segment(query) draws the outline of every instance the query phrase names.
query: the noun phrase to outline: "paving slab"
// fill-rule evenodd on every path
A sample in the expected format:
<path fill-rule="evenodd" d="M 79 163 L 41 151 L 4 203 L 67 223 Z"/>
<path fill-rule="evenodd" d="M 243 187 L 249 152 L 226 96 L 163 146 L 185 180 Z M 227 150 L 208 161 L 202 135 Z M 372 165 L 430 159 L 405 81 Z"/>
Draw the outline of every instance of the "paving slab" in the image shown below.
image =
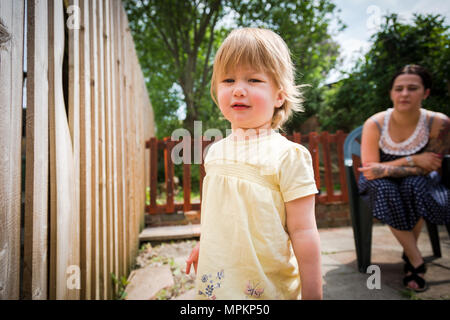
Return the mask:
<path fill-rule="evenodd" d="M 196 296 L 195 289 L 190 289 L 190 290 L 172 299 L 173 300 L 195 300 Z"/>
<path fill-rule="evenodd" d="M 439 231 L 442 257 L 434 259 L 426 227 L 424 227 L 419 238 L 418 246 L 426 260 L 428 270 L 425 276 L 430 288 L 422 293 L 408 293 L 404 288 L 402 283 L 404 262 L 401 258 L 402 248 L 390 231 L 388 226 L 379 224 L 373 226 L 372 251 L 371 264 L 379 267 L 381 284 L 380 289 L 369 289 L 366 282 L 373 274 L 372 272 L 365 274 L 358 271 L 357 266 L 356 255 L 352 227 L 319 229 L 321 241 L 323 277 L 324 281 L 324 299 L 381 299 L 390 300 L 410 298 L 419 299 L 450 299 L 450 241 L 448 233 L 444 227 L 439 226 Z"/>
<path fill-rule="evenodd" d="M 155 299 L 155 295 L 161 290 L 173 286 L 174 282 L 172 274 L 169 266 L 165 265 L 163 266 L 153 267 L 149 266 L 135 270 L 131 273 L 128 279 L 129 283 L 124 291 L 127 293 L 126 300 L 150 300 Z"/>
<path fill-rule="evenodd" d="M 419 239 L 418 245 L 426 260 L 428 270 L 425 276 L 430 288 L 422 293 L 407 293 L 402 284 L 403 273 L 402 248 L 386 225 L 376 223 L 373 227 L 372 250 L 372 264 L 378 267 L 380 271 L 380 288 L 370 288 L 374 281 L 373 273 L 360 273 L 357 268 L 356 255 L 352 227 L 327 228 L 319 229 L 321 241 L 323 286 L 323 297 L 327 300 L 391 300 L 414 299 L 445 299 L 450 300 L 450 239 L 445 227 L 439 226 L 440 241 L 442 257 L 438 258 L 432 257 L 432 250 L 425 225 Z M 190 251 L 190 247 L 186 249 L 174 245 L 165 250 L 165 254 L 172 257 L 180 266 L 185 266 L 185 261 Z M 194 298 L 194 291 L 190 290 L 175 299 L 190 300 Z M 200 230 L 198 225 L 198 235 Z"/>

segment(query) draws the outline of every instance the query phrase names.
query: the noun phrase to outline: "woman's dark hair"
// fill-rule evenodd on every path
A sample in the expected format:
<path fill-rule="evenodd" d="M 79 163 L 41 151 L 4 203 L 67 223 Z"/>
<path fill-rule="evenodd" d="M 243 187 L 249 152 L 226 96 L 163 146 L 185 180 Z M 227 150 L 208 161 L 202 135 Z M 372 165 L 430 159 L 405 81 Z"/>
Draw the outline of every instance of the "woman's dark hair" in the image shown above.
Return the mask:
<path fill-rule="evenodd" d="M 431 88 L 432 84 L 432 78 L 430 73 L 423 67 L 419 65 L 415 65 L 413 64 L 411 65 L 407 65 L 405 66 L 400 70 L 392 77 L 390 85 L 390 89 L 392 89 L 395 79 L 399 76 L 403 74 L 414 74 L 419 76 L 422 80 L 423 85 L 425 90 Z"/>

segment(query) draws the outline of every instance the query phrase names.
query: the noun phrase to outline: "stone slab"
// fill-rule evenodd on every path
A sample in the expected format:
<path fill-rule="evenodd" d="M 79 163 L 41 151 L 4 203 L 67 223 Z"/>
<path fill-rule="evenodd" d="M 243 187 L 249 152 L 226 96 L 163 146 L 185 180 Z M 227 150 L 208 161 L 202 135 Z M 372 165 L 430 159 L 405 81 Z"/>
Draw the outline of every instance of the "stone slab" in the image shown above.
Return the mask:
<path fill-rule="evenodd" d="M 135 270 L 131 273 L 128 279 L 129 283 L 124 291 L 127 293 L 126 300 L 151 300 L 155 299 L 155 295 L 161 290 L 170 287 L 174 285 L 173 277 L 169 266 L 166 265 L 155 267 L 148 266 L 141 269 Z"/>

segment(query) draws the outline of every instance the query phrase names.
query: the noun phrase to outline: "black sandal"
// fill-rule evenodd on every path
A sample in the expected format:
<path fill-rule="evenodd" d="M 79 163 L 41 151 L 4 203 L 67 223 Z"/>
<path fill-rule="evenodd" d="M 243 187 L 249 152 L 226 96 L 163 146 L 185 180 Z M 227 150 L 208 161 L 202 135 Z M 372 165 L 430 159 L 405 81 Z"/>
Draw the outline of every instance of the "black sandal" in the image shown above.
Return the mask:
<path fill-rule="evenodd" d="M 428 289 L 428 285 L 424 278 L 418 275 L 421 273 L 425 274 L 427 269 L 425 265 L 425 263 L 423 263 L 415 269 L 411 264 L 407 262 L 405 265 L 405 272 L 411 272 L 411 274 L 403 278 L 403 285 L 408 289 L 412 290 L 416 292 L 422 292 L 427 290 Z M 415 289 L 408 286 L 409 281 L 415 281 L 419 287 L 419 288 Z"/>

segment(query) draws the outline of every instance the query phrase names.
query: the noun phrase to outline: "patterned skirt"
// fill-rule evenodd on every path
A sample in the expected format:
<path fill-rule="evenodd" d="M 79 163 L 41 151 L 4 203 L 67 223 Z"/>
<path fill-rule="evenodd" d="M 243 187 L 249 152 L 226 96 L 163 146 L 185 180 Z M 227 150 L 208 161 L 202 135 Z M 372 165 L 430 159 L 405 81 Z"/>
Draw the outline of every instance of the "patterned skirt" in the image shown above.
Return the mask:
<path fill-rule="evenodd" d="M 450 224 L 450 190 L 444 187 L 440 182 L 440 178 L 437 172 L 433 172 L 426 176 L 410 176 L 403 178 L 383 178 L 371 180 L 367 180 L 362 173 L 360 176 L 358 185 L 360 195 L 369 203 L 373 216 L 396 229 L 401 230 L 412 230 L 421 217 L 430 222 L 436 224 Z"/>

